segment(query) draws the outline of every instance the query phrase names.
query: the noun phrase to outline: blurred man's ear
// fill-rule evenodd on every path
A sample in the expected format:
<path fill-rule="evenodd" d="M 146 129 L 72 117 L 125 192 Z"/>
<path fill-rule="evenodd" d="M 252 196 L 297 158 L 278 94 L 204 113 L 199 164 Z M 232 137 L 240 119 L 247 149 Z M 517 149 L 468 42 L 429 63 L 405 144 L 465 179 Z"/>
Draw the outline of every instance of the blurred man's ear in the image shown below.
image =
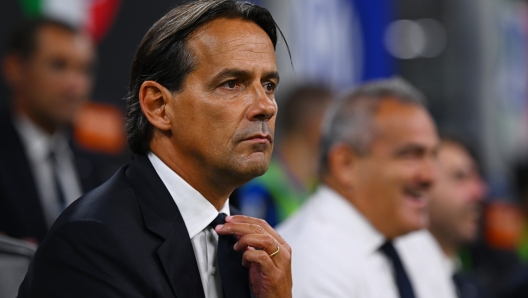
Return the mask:
<path fill-rule="evenodd" d="M 22 59 L 19 55 L 15 54 L 7 54 L 2 60 L 2 74 L 8 85 L 12 88 L 14 88 L 20 84 L 22 80 L 23 74 L 23 63 Z"/>
<path fill-rule="evenodd" d="M 171 129 L 171 118 L 167 108 L 167 104 L 172 95 L 173 94 L 160 84 L 154 81 L 145 81 L 141 86 L 139 92 L 139 99 L 141 108 L 145 116 L 154 127 L 162 131 L 167 131 Z"/>
<path fill-rule="evenodd" d="M 344 144 L 340 144 L 333 147 L 330 151 L 328 157 L 328 172 L 331 177 L 339 184 L 341 188 L 345 188 L 350 189 L 354 187 L 356 179 L 357 173 L 356 169 L 358 156 L 356 152 L 348 145 Z"/>

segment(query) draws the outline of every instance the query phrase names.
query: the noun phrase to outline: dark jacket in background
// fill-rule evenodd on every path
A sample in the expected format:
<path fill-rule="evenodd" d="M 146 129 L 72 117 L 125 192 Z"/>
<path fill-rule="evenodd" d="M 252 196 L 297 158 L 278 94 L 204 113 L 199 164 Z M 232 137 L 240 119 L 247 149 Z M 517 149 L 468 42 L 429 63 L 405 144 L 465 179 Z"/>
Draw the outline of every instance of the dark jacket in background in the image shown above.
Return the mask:
<path fill-rule="evenodd" d="M 19 238 L 32 238 L 41 243 L 48 229 L 44 217 L 37 187 L 26 152 L 18 132 L 13 125 L 12 116 L 9 110 L 4 108 L 0 110 L 0 231 L 12 237 Z M 74 161 L 83 192 L 90 190 L 104 182 L 116 168 L 110 161 L 111 157 L 86 151 L 73 144 L 70 147 L 75 157 Z"/>

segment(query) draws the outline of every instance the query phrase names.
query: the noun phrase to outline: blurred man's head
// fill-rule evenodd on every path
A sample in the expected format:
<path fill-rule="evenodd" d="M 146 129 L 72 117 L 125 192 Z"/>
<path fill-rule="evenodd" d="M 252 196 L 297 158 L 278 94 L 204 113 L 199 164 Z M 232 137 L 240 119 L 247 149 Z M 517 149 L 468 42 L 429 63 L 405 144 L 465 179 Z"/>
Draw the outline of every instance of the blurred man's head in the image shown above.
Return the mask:
<path fill-rule="evenodd" d="M 17 28 L 11 38 L 6 55 L 3 62 L 3 73 L 12 93 L 13 106 L 19 112 L 23 113 L 39 126 L 50 133 L 63 126 L 70 124 L 83 102 L 87 100 L 93 83 L 93 70 L 95 59 L 95 54 L 91 41 L 72 26 L 56 20 L 46 19 L 28 20 Z"/>
<path fill-rule="evenodd" d="M 484 197 L 486 188 L 480 175 L 476 161 L 468 147 L 460 139 L 442 138 L 438 154 L 439 171 L 437 177 L 437 181 L 432 189 L 430 197 L 430 230 L 448 255 L 453 255 L 462 246 L 472 241 L 477 237 L 479 221 L 481 213 L 481 202 Z"/>
<path fill-rule="evenodd" d="M 311 84 L 297 87 L 286 96 L 280 104 L 281 116 L 278 123 L 282 130 L 282 134 L 283 138 L 298 137 L 305 139 L 305 143 L 309 144 L 313 147 L 318 148 L 320 141 L 320 128 L 323 116 L 326 109 L 330 103 L 333 97 L 331 90 L 323 86 L 315 86 Z"/>
<path fill-rule="evenodd" d="M 330 109 L 323 131 L 321 169 L 322 178 L 325 183 L 336 190 L 349 200 L 380 232 L 390 239 L 427 226 L 428 218 L 426 207 L 426 197 L 435 179 L 435 164 L 438 139 L 434 122 L 423 105 L 423 97 L 420 92 L 401 79 L 390 79 L 367 84 L 346 95 Z"/>
<path fill-rule="evenodd" d="M 300 183 L 300 186 L 307 190 L 312 189 L 317 180 L 318 154 L 320 141 L 321 125 L 324 114 L 333 98 L 333 95 L 329 88 L 308 83 L 301 85 L 292 90 L 279 104 L 281 115 L 278 119 L 277 130 L 279 132 L 278 143 L 278 148 L 275 149 L 275 154 L 279 156 L 281 162 L 290 172 L 293 179 Z"/>

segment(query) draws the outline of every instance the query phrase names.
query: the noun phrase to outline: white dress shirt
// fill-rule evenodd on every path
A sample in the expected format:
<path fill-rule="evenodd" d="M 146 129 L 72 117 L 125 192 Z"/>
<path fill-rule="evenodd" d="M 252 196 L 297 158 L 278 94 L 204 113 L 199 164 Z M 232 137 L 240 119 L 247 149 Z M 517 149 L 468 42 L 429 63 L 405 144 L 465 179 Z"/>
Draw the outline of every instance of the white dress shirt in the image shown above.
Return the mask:
<path fill-rule="evenodd" d="M 349 298 L 400 298 L 394 280 L 391 261 L 378 249 L 386 241 L 385 237 L 370 224 L 366 218 L 355 209 L 353 205 L 329 187 L 321 185 L 308 201 L 294 215 L 276 229 L 292 247 L 293 297 L 300 298 L 316 297 Z M 430 250 L 436 245 L 428 231 L 419 231 L 396 239 L 394 243 L 408 274 L 417 298 L 456 298 L 455 293 L 444 270 L 438 270 L 443 264 L 442 259 Z"/>
<path fill-rule="evenodd" d="M 166 187 L 178 207 L 186 226 L 195 254 L 206 298 L 218 298 L 223 297 L 222 286 L 217 263 L 217 254 L 218 235 L 213 229 L 207 226 L 217 217 L 218 213 L 224 213 L 230 216 L 229 199 L 228 199 L 221 210 L 219 211 L 203 196 L 164 163 L 157 156 L 151 152 L 148 157 L 157 173 Z"/>
<path fill-rule="evenodd" d="M 35 124 L 26 116 L 22 114 L 18 114 L 14 121 L 14 125 L 20 136 L 34 177 L 44 214 L 46 222 L 49 228 L 62 211 L 62 207 L 58 200 L 58 195 L 54 177 L 52 161 L 50 158 L 50 152 L 53 151 L 57 160 L 57 177 L 59 180 L 58 185 L 61 189 L 67 206 L 82 195 L 82 190 L 77 173 L 74 166 L 74 157 L 67 140 L 63 133 L 59 132 L 52 135 L 46 132 Z"/>

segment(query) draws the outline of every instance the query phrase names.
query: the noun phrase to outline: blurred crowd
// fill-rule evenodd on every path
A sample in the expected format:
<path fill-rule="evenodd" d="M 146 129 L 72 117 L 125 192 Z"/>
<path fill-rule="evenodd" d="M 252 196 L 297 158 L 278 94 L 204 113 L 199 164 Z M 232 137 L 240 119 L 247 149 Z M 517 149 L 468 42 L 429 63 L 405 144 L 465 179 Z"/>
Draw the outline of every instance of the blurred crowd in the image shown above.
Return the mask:
<path fill-rule="evenodd" d="M 452 126 L 447 129 L 436 124 L 429 110 L 425 96 L 408 82 L 398 77 L 362 83 L 348 91 L 338 92 L 333 87 L 309 82 L 292 84 L 278 101 L 279 109 L 274 152 L 268 171 L 235 191 L 229 198 L 244 214 L 264 219 L 290 243 L 294 252 L 293 265 L 294 297 L 417 297 L 500 298 L 528 297 L 528 165 L 519 164 L 515 170 L 519 196 L 518 204 L 492 199 L 482 168 L 475 141 Z M 118 108 L 88 102 L 97 72 L 96 45 L 82 30 L 54 18 L 36 18 L 22 23 L 11 35 L 1 61 L 3 79 L 10 92 L 0 109 L 0 297 L 15 297 L 32 255 L 62 210 L 82 195 L 107 180 L 130 155 L 124 147 L 123 115 Z"/>

